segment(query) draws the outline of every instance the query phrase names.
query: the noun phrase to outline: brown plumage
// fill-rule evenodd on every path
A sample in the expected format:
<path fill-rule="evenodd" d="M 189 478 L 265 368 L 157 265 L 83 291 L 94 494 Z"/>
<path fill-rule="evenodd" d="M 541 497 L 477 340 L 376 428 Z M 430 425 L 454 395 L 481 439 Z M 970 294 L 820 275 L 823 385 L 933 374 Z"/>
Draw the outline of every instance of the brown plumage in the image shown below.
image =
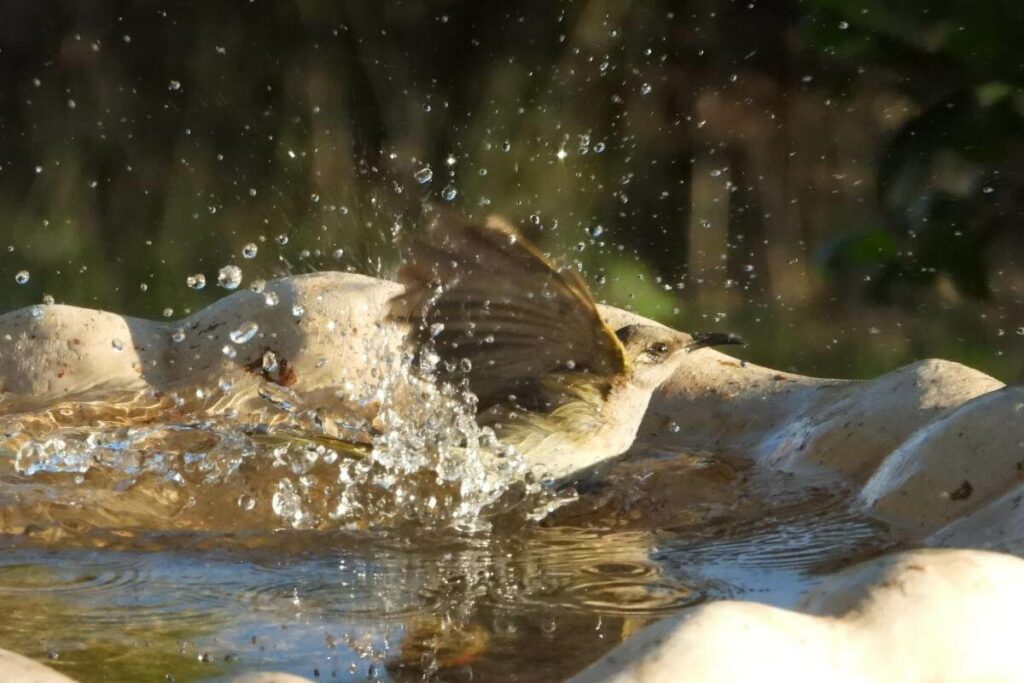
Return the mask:
<path fill-rule="evenodd" d="M 557 372 L 584 373 L 603 381 L 625 374 L 628 366 L 621 343 L 601 318 L 586 286 L 575 272 L 559 272 L 511 226 L 492 216 L 483 224 L 474 224 L 450 213 L 436 214 L 423 239 L 413 243 L 398 279 L 406 286 L 406 293 L 391 301 L 391 316 L 409 322 L 413 341 L 419 350 L 430 344 L 444 362 L 437 372 L 441 380 L 455 382 L 465 379 L 478 399 L 482 411 L 515 395 L 521 398 L 547 376 Z"/>
<path fill-rule="evenodd" d="M 390 317 L 409 325 L 409 338 L 417 353 L 437 353 L 437 380 L 454 384 L 464 383 L 478 398 L 478 422 L 493 427 L 502 441 L 517 448 L 528 459 L 555 475 L 624 451 L 632 442 L 651 395 L 677 366 L 682 353 L 717 344 L 739 343 L 732 335 L 712 334 L 693 337 L 658 325 L 637 324 L 613 331 L 605 324 L 585 283 L 573 271 L 560 272 L 510 225 L 494 217 L 479 225 L 449 212 L 438 212 L 423 237 L 412 245 L 398 277 L 407 290 L 390 302 Z"/>

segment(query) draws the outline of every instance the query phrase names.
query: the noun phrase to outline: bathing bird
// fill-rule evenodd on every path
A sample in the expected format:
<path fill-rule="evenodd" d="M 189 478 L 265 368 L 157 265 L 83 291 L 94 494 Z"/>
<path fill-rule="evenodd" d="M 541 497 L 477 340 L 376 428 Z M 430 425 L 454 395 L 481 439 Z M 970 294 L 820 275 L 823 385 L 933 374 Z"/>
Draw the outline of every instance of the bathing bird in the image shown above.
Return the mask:
<path fill-rule="evenodd" d="M 389 302 L 389 316 L 407 325 L 407 337 L 418 359 L 430 361 L 437 381 L 466 388 L 475 395 L 477 423 L 492 428 L 502 443 L 516 449 L 530 464 L 552 478 L 561 478 L 629 450 L 653 394 L 687 354 L 711 346 L 742 343 L 737 336 L 721 333 L 687 334 L 654 324 L 629 324 L 614 331 L 605 323 L 585 282 L 574 270 L 559 270 L 513 226 L 494 216 L 479 224 L 452 212 L 438 211 L 422 236 L 411 243 L 398 276 L 406 290 Z"/>

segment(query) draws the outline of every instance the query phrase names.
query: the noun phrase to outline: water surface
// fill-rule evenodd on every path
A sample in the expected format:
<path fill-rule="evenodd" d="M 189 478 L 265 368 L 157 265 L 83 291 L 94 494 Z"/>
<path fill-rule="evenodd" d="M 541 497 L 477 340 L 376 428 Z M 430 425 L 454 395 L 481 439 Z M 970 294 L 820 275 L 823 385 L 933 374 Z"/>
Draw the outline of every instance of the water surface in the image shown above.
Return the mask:
<path fill-rule="evenodd" d="M 568 488 L 537 483 L 500 459 L 460 482 L 431 474 L 441 461 L 427 457 L 417 466 L 381 451 L 349 450 L 283 422 L 268 430 L 236 419 L 154 412 L 145 422 L 133 411 L 95 411 L 96 405 L 5 418 L 0 475 L 0 610 L 0 646 L 35 657 L 83 681 L 215 681 L 246 670 L 281 670 L 323 680 L 488 680 L 557 681 L 574 674 L 651 621 L 710 600 L 735 597 L 788 606 L 824 572 L 892 546 L 895 541 L 880 525 L 847 512 L 842 492 L 796 483 L 784 475 L 758 473 L 739 458 L 710 454 L 635 452 L 599 480 Z"/>

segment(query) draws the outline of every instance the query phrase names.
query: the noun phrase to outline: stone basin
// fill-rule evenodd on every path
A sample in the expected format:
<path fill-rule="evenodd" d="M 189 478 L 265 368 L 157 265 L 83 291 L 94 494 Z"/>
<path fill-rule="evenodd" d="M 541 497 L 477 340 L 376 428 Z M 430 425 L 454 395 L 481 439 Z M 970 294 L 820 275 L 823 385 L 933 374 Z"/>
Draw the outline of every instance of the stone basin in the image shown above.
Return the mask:
<path fill-rule="evenodd" d="M 923 360 L 866 382 L 810 378 L 752 365 L 710 349 L 690 355 L 653 398 L 636 443 L 645 449 L 710 453 L 752 461 L 752 467 L 851 490 L 854 507 L 902 531 L 910 544 L 933 548 L 892 553 L 837 572 L 812 588 L 792 610 L 741 601 L 714 601 L 643 629 L 577 679 L 581 681 L 676 681 L 681 671 L 692 681 L 787 680 L 1024 681 L 1024 666 L 1003 637 L 1018 633 L 1024 614 L 1024 562 L 1015 557 L 1024 547 L 1024 391 L 952 361 Z M 125 393 L 171 394 L 237 414 L 259 409 L 253 397 L 195 399 L 216 378 L 273 383 L 316 406 L 350 402 L 346 408 L 373 420 L 374 401 L 354 400 L 338 387 L 373 386 L 381 381 L 380 366 L 399 362 L 402 336 L 383 320 L 386 303 L 400 288 L 394 283 L 351 274 L 321 273 L 272 281 L 263 293 L 237 292 L 179 322 L 157 322 L 61 305 L 38 306 L 0 315 L 0 415 Z M 629 312 L 606 307 L 601 312 L 613 327 L 642 320 Z M 0 665 L 13 673 L 28 664 L 11 654 Z M 260 364 L 269 351 L 276 361 L 270 373 Z M 240 330 L 252 332 L 251 338 L 235 344 Z"/>

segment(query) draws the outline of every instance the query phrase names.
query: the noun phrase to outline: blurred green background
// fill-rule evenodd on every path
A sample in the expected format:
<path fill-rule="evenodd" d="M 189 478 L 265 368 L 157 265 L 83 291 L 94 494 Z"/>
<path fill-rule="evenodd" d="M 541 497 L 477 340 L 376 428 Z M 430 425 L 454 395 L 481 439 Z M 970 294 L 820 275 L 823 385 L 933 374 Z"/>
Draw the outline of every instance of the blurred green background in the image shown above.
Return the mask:
<path fill-rule="evenodd" d="M 1024 4 L 1016 0 L 776 0 L 504 0 L 283 0 L 221 0 L 208 2 L 4 0 L 0 13 L 0 311 L 36 303 L 48 294 L 61 302 L 151 317 L 179 317 L 227 293 L 216 286 L 218 268 L 230 263 L 243 268 L 245 286 L 262 277 L 340 268 L 387 277 L 398 260 L 395 242 L 418 227 L 425 201 L 452 204 L 477 217 L 496 211 L 520 223 L 562 264 L 581 268 L 601 298 L 685 329 L 722 329 L 743 333 L 749 344 L 738 354 L 758 363 L 815 374 L 863 378 L 929 355 L 961 360 L 1009 381 L 1024 378 L 1024 59 Z M 185 285 L 192 274 L 204 273 L 209 284 L 199 291 Z M 248 242 L 258 247 L 254 259 L 242 254 Z"/>

